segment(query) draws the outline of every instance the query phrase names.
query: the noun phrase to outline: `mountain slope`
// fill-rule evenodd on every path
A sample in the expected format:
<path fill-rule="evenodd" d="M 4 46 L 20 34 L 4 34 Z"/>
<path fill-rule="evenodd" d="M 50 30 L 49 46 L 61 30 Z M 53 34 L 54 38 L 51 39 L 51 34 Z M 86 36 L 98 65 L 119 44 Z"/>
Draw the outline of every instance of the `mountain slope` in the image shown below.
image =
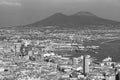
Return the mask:
<path fill-rule="evenodd" d="M 84 12 L 82 11 L 75 14 L 71 15 L 68 15 L 70 16 L 61 13 L 57 13 L 45 19 L 34 23 L 29 25 L 29 26 L 33 26 L 37 27 L 42 26 L 53 26 L 68 27 L 79 27 L 85 25 L 83 26 L 96 25 L 119 25 L 120 23 L 120 22 L 115 21 L 101 18 L 89 12 Z"/>

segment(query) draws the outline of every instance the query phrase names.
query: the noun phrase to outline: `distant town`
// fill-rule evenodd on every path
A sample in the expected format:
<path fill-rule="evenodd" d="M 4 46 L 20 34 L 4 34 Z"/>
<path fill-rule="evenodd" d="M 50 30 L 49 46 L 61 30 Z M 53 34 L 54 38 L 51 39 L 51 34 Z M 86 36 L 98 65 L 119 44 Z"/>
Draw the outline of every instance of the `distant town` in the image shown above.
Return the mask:
<path fill-rule="evenodd" d="M 0 80 L 120 80 L 120 56 L 119 52 L 120 46 L 120 31 L 119 29 L 111 30 L 106 29 L 108 30 L 103 29 L 99 30 L 93 30 L 87 29 L 83 30 L 63 29 L 65 30 L 59 29 L 47 29 L 52 26 L 48 26 L 44 29 L 16 29 L 18 30 L 12 29 L 0 29 Z"/>

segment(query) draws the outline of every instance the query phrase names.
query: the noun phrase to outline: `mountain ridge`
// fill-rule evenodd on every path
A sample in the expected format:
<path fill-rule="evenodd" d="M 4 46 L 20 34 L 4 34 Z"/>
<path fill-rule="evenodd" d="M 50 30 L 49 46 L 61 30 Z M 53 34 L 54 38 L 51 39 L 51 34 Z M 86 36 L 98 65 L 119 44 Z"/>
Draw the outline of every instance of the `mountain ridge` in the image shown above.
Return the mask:
<path fill-rule="evenodd" d="M 110 25 L 108 26 L 112 25 L 110 26 L 120 25 L 120 22 L 112 20 L 102 18 L 98 16 L 97 16 L 94 14 L 90 12 L 85 11 L 82 11 L 78 12 L 72 15 L 68 15 L 61 13 L 56 13 L 44 19 L 28 25 L 27 26 L 35 27 L 48 26 L 57 26 L 70 28 L 71 27 L 82 28 L 84 28 L 80 26 L 98 25 L 96 26 L 101 25 Z"/>

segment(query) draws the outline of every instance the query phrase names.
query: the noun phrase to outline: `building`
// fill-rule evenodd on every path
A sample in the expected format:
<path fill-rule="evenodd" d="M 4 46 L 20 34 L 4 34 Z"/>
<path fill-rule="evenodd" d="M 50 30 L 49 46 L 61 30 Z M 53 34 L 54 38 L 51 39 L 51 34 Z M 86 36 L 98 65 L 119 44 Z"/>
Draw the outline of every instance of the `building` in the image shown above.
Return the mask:
<path fill-rule="evenodd" d="M 105 79 L 108 80 L 115 80 L 115 79 L 115 75 L 109 75 L 108 77 L 107 75 Z M 116 79 L 116 80 L 120 80 L 118 79 Z"/>
<path fill-rule="evenodd" d="M 115 80 L 120 80 L 120 73 L 119 71 L 116 75 Z"/>
<path fill-rule="evenodd" d="M 21 44 L 22 43 L 14 43 L 15 47 L 14 45 L 15 49 L 15 54 L 16 52 L 19 53 L 20 52 Z"/>
<path fill-rule="evenodd" d="M 113 67 L 115 63 L 111 61 L 113 60 L 111 59 L 113 58 L 109 57 L 104 59 L 103 60 L 101 64 L 101 66 L 104 66 Z"/>
<path fill-rule="evenodd" d="M 73 58 L 73 63 L 74 67 L 76 65 L 78 65 L 79 61 L 79 59 L 77 58 Z"/>
<path fill-rule="evenodd" d="M 90 60 L 90 56 L 89 55 L 85 55 L 83 58 L 83 73 L 85 76 L 88 72 L 89 74 L 89 68 Z"/>

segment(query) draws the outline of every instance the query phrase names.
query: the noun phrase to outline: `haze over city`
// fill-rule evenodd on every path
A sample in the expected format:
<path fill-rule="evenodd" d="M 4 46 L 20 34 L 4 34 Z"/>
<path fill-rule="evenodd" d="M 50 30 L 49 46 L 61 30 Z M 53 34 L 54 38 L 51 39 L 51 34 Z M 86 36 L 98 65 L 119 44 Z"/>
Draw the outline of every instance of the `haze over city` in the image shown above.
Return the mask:
<path fill-rule="evenodd" d="M 13 26 L 29 24 L 34 22 L 39 21 L 52 15 L 59 12 L 61 13 L 68 14 L 73 14 L 80 11 L 88 11 L 97 15 L 98 16 L 105 18 L 114 20 L 119 21 L 120 21 L 120 15 L 119 17 L 120 11 L 120 1 L 118 0 L 0 0 L 0 25 L 5 26 Z"/>

